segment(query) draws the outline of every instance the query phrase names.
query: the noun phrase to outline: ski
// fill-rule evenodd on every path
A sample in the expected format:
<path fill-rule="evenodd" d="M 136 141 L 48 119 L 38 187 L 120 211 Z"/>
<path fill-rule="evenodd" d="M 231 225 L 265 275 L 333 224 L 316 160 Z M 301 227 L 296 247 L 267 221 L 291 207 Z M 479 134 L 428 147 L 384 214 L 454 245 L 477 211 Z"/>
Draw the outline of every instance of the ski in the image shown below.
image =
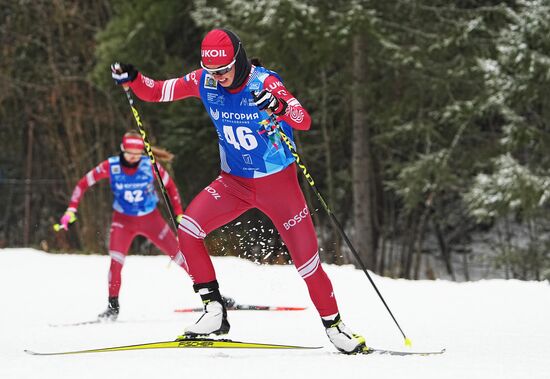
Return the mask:
<path fill-rule="evenodd" d="M 399 351 L 367 347 L 359 354 L 370 354 L 385 355 L 404 356 L 408 356 L 415 355 L 419 356 L 438 355 L 443 354 L 446 350 L 445 348 L 438 351 L 417 352 L 403 351 Z"/>
<path fill-rule="evenodd" d="M 95 319 L 97 320 L 91 320 L 78 322 L 68 323 L 53 324 L 49 324 L 50 327 L 64 327 L 75 326 L 86 325 L 104 323 L 108 323 Z"/>
<path fill-rule="evenodd" d="M 269 311 L 301 311 L 307 309 L 306 307 L 299 307 L 277 306 L 251 305 L 237 304 L 232 306 L 226 307 L 227 311 L 242 310 Z M 177 309 L 173 312 L 185 313 L 190 312 L 203 312 L 204 308 L 187 308 Z"/>
<path fill-rule="evenodd" d="M 175 341 L 167 341 L 110 347 L 82 350 L 55 352 L 47 352 L 45 353 L 28 350 L 24 350 L 27 354 L 44 356 L 47 355 L 66 355 L 120 351 L 155 349 L 182 348 L 189 348 L 228 349 L 319 349 L 322 347 L 271 344 L 251 342 L 235 341 L 228 339 L 192 338 L 183 338 Z"/>
<path fill-rule="evenodd" d="M 96 325 L 94 324 L 108 325 L 126 323 L 137 323 L 156 322 L 167 321 L 165 320 L 143 319 L 126 319 L 120 320 L 122 319 L 112 320 L 101 320 L 97 319 L 95 320 L 89 320 L 77 322 L 65 323 L 49 323 L 48 326 L 51 327 L 71 327 L 87 325 Z"/>

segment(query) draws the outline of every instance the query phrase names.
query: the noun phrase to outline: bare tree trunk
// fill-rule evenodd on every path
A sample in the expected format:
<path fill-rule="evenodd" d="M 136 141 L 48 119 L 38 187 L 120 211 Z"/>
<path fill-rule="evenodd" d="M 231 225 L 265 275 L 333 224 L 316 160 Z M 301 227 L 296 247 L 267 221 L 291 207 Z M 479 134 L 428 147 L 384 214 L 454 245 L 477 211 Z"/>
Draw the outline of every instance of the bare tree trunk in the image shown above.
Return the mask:
<path fill-rule="evenodd" d="M 414 279 L 417 280 L 419 279 L 419 274 L 421 265 L 422 255 L 422 249 L 426 226 L 428 224 L 428 220 L 432 210 L 433 199 L 436 193 L 432 192 L 429 193 L 425 202 L 425 207 L 421 215 L 418 229 L 417 244 L 416 243 L 417 248 L 415 264 L 414 271 Z"/>
<path fill-rule="evenodd" d="M 334 207 L 336 203 L 335 186 L 333 172 L 331 141 L 331 134 L 328 125 L 328 116 L 327 112 L 328 106 L 328 99 L 329 87 L 327 81 L 326 69 L 321 70 L 322 91 L 321 102 L 321 127 L 323 136 L 324 154 L 326 160 L 325 165 L 326 180 L 328 189 L 328 203 L 334 212 L 335 211 Z M 331 235 L 327 243 L 331 247 L 325 257 L 326 261 L 330 263 L 342 264 L 343 260 L 342 253 L 342 239 L 339 232 L 330 220 L 328 223 L 331 230 Z"/>
<path fill-rule="evenodd" d="M 32 174 L 33 149 L 34 129 L 34 121 L 30 121 L 29 123 L 27 145 L 26 170 L 25 177 L 27 181 L 25 185 L 24 217 L 25 222 L 24 223 L 23 244 L 25 247 L 29 246 L 30 238 L 31 212 L 32 182 L 31 184 Z"/>
<path fill-rule="evenodd" d="M 407 278 L 405 279 L 410 279 L 411 277 L 412 258 L 414 253 L 414 236 L 416 232 L 413 230 L 409 231 L 408 241 L 403 250 L 403 255 L 404 263 L 402 264 L 400 277 Z"/>
<path fill-rule="evenodd" d="M 463 254 L 463 262 L 464 276 L 466 281 L 470 281 L 469 267 L 468 262 L 468 254 L 469 253 L 465 252 Z"/>
<path fill-rule="evenodd" d="M 430 212 L 430 208 L 426 207 L 421 216 L 418 228 L 418 231 L 415 245 L 416 247 L 413 278 L 418 281 L 419 277 L 420 269 L 422 261 L 422 251 L 423 243 L 427 222 Z"/>
<path fill-rule="evenodd" d="M 377 272 L 383 275 L 384 275 L 386 267 L 385 264 L 386 264 L 387 248 L 388 240 L 382 235 L 379 242 L 378 243 L 379 248 L 378 249 Z"/>
<path fill-rule="evenodd" d="M 7 246 L 9 240 L 8 238 L 9 232 L 9 228 L 11 211 L 13 204 L 14 190 L 14 186 L 8 186 L 6 201 L 6 205 L 5 212 L 3 216 L 3 220 L 1 225 L 3 229 L 3 234 L 2 232 L 3 237 L 0 237 L 0 246 L 6 244 Z"/>
<path fill-rule="evenodd" d="M 456 277 L 450 260 L 450 254 L 447 243 L 444 237 L 440 226 L 438 222 L 434 220 L 433 222 L 434 228 L 441 252 L 446 268 L 447 272 L 451 277 L 453 281 L 456 281 Z"/>
<path fill-rule="evenodd" d="M 400 277 L 411 279 L 411 272 L 413 265 L 413 260 L 415 248 L 416 237 L 418 233 L 419 223 L 418 209 L 415 209 L 408 215 L 407 220 L 407 224 L 405 228 L 406 234 L 401 254 L 401 258 Z"/>
<path fill-rule="evenodd" d="M 373 213 L 376 209 L 373 205 L 374 194 L 372 190 L 374 187 L 372 182 L 373 178 L 369 131 L 366 118 L 366 107 L 364 94 L 366 73 L 365 40 L 361 34 L 357 34 L 353 39 L 353 75 L 352 96 L 351 100 L 352 108 L 352 174 L 353 206 L 354 244 L 366 267 L 371 270 L 376 270 L 376 246 L 377 240 L 373 222 Z"/>
<path fill-rule="evenodd" d="M 398 247 L 398 239 L 395 233 L 397 226 L 396 216 L 394 206 L 394 202 L 391 198 L 387 198 L 387 202 L 384 208 L 386 214 L 383 218 L 387 221 L 384 227 L 383 235 L 389 246 L 389 251 L 385 252 L 384 263 L 385 270 L 389 276 L 394 277 L 397 275 L 398 260 L 396 257 L 396 247 Z M 384 276 L 384 270 L 379 272 Z"/>

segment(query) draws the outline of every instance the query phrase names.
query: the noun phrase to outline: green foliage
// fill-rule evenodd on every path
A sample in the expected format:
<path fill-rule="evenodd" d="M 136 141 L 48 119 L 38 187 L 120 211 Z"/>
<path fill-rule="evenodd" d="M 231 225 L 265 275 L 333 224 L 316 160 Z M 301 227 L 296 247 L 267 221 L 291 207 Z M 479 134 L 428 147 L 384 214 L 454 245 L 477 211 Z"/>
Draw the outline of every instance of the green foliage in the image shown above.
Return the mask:
<path fill-rule="evenodd" d="M 502 134 L 499 142 L 506 150 L 521 158 L 522 163 L 529 165 L 533 162 L 541 168 L 549 169 L 550 162 L 547 153 L 550 141 L 548 135 L 549 127 L 548 123 L 549 115 L 546 104 L 549 102 L 550 60 L 548 53 L 550 46 L 550 40 L 541 36 L 548 36 L 550 32 L 550 23 L 546 16 L 550 10 L 550 6 L 544 1 L 518 1 L 517 9 L 506 8 L 506 15 L 509 22 L 500 32 L 496 40 L 497 53 L 493 59 L 480 61 L 480 66 L 484 74 L 486 95 L 486 100 L 480 104 L 483 109 L 499 116 L 501 120 Z"/>
<path fill-rule="evenodd" d="M 550 147 L 548 134 L 549 128 L 549 116 L 546 105 L 549 99 L 550 59 L 548 54 L 550 25 L 547 15 L 550 10 L 548 3 L 543 1 L 517 1 L 514 7 L 502 8 L 506 23 L 494 38 L 495 53 L 490 59 L 480 59 L 478 63 L 484 78 L 484 89 L 476 100 L 481 113 L 492 120 L 498 133 L 494 141 L 499 147 L 489 161 L 493 164 L 477 175 L 465 197 L 470 213 L 479 221 L 490 219 L 495 220 L 497 229 L 502 229 L 502 221 L 513 217 L 515 229 L 505 228 L 507 237 L 500 245 L 502 252 L 497 259 L 512 269 L 514 276 L 524 278 L 533 277 L 540 278 L 540 270 L 549 267 L 545 242 L 548 238 L 545 226 L 548 220 L 546 208 L 549 194 L 548 189 L 550 163 L 547 152 Z M 519 231 L 526 226 L 530 232 L 525 236 Z M 530 242 L 526 247 L 521 238 Z"/>
<path fill-rule="evenodd" d="M 491 174 L 478 174 L 471 189 L 464 197 L 472 215 L 481 221 L 486 221 L 491 218 L 501 218 L 513 214 L 526 219 L 533 219 L 545 212 L 542 207 L 547 203 L 550 197 L 550 178 L 533 175 L 526 167 L 522 166 L 508 154 L 499 157 L 494 160 L 495 168 Z"/>
<path fill-rule="evenodd" d="M 185 71 L 196 67 L 199 58 L 198 47 L 200 40 L 200 32 L 189 17 L 189 13 L 192 9 L 189 2 L 169 0 L 156 0 L 136 1 L 124 0 L 115 2 L 112 18 L 105 28 L 97 36 L 97 47 L 96 52 L 97 62 L 93 74 L 95 81 L 102 84 L 106 88 L 112 87 L 112 81 L 110 77 L 110 64 L 116 61 L 132 63 L 141 71 L 153 76 L 179 75 Z"/>

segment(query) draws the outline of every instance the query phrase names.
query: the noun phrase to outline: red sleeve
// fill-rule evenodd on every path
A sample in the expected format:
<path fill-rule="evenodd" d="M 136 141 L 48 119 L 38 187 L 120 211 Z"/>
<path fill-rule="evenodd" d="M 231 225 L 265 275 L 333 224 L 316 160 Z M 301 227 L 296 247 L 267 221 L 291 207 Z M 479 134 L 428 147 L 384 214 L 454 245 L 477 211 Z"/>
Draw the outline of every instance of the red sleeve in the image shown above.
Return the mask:
<path fill-rule="evenodd" d="M 175 216 L 183 214 L 183 209 L 180 196 L 179 195 L 177 187 L 172 179 L 167 172 L 161 165 L 157 163 L 157 167 L 158 167 L 162 182 L 167 190 L 168 196 L 171 202 Z"/>
<path fill-rule="evenodd" d="M 264 82 L 264 88 L 270 91 L 278 98 L 284 99 L 287 102 L 288 106 L 285 114 L 278 116 L 277 119 L 287 122 L 292 128 L 300 130 L 308 130 L 311 125 L 311 118 L 309 114 L 301 105 L 295 97 L 287 90 L 283 84 L 276 76 L 269 75 Z"/>
<path fill-rule="evenodd" d="M 189 97 L 200 97 L 199 86 L 199 81 L 202 73 L 202 69 L 198 69 L 182 77 L 165 80 L 154 80 L 139 73 L 135 80 L 131 82 L 130 87 L 137 96 L 144 101 L 155 102 L 168 102 L 183 99 Z"/>
<path fill-rule="evenodd" d="M 87 189 L 92 186 L 99 181 L 110 177 L 109 163 L 107 159 L 99 164 L 93 169 L 88 172 L 85 176 L 81 178 L 75 187 L 73 191 L 69 205 L 67 209 L 76 213 L 79 203 Z"/>

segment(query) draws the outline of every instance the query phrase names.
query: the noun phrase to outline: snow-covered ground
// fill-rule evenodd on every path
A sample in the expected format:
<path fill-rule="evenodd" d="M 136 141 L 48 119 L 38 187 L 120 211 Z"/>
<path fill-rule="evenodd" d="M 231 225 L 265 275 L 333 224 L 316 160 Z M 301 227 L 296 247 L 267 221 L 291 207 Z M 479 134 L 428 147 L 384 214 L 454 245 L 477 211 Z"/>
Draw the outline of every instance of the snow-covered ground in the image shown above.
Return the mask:
<path fill-rule="evenodd" d="M 261 266 L 236 258 L 213 258 L 223 294 L 234 297 L 238 302 L 275 305 L 308 306 L 307 311 L 287 312 L 234 311 L 229 314 L 232 327 L 228 338 L 260 342 L 325 346 L 320 350 L 302 351 L 216 350 L 171 349 L 60 356 L 30 356 L 22 351 L 28 349 L 44 352 L 90 348 L 174 339 L 198 315 L 174 313 L 175 308 L 201 305 L 199 299 L 192 291 L 190 280 L 182 270 L 163 257 L 128 256 L 123 273 L 120 323 L 57 327 L 51 325 L 90 320 L 106 307 L 106 281 L 109 262 L 108 256 L 54 255 L 30 249 L 0 249 L 0 378 L 14 379 L 31 378 L 263 378 L 420 378 L 424 379 L 471 378 L 550 378 L 550 285 L 546 282 L 528 282 L 495 280 L 463 283 L 395 280 L 372 276 L 406 334 L 413 342 L 413 350 L 433 350 L 447 347 L 447 352 L 440 356 L 347 356 L 337 353 L 326 337 L 318 317 L 309 300 L 305 286 L 292 266 Z M 354 331 L 362 333 L 372 347 L 404 349 L 402 337 L 363 273 L 349 266 L 340 267 L 327 265 L 326 269 L 333 282 L 343 318 Z"/>

